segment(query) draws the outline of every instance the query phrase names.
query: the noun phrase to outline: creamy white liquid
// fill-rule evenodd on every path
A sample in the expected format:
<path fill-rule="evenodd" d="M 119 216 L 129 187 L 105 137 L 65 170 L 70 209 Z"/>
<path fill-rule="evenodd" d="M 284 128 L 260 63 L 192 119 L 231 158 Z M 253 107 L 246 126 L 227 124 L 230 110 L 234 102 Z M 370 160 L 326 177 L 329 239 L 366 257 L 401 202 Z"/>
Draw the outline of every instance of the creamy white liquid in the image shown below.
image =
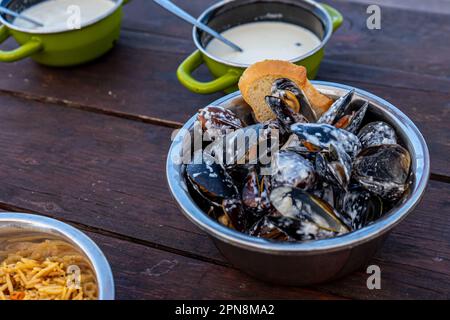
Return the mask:
<path fill-rule="evenodd" d="M 16 18 L 13 23 L 15 25 L 22 28 L 32 29 L 35 31 L 55 31 L 75 29 L 78 22 L 81 26 L 95 20 L 95 19 L 104 14 L 114 7 L 116 3 L 110 0 L 47 0 L 24 10 L 21 14 L 44 24 L 44 27 L 40 27 L 25 20 Z"/>
<path fill-rule="evenodd" d="M 214 39 L 207 45 L 206 50 L 214 56 L 230 62 L 249 65 L 266 59 L 290 60 L 303 55 L 317 48 L 322 42 L 314 33 L 307 29 L 290 23 L 265 21 L 249 23 L 234 27 L 222 33 L 222 35 L 242 48 L 244 52 L 238 52 L 229 47 L 218 40 Z"/>

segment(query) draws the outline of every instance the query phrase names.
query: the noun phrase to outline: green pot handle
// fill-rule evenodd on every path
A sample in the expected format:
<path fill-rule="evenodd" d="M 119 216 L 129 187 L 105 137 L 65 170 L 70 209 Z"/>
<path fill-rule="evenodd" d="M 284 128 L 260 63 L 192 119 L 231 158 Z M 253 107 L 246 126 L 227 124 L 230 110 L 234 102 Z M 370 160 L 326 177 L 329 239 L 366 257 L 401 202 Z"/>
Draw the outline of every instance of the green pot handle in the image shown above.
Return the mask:
<path fill-rule="evenodd" d="M 201 94 L 209 94 L 224 90 L 236 84 L 239 79 L 240 75 L 236 71 L 230 70 L 224 75 L 212 81 L 208 82 L 201 82 L 197 80 L 192 77 L 192 72 L 202 65 L 204 61 L 201 53 L 198 49 L 182 62 L 177 71 L 177 75 L 180 82 L 188 89 L 193 92 Z"/>
<path fill-rule="evenodd" d="M 322 2 L 321 6 L 327 11 L 331 18 L 333 26 L 333 31 L 336 31 L 342 24 L 344 19 L 343 18 L 342 14 L 334 8 L 326 4 L 323 4 Z"/>
<path fill-rule="evenodd" d="M 0 62 L 14 62 L 26 58 L 39 51 L 43 48 L 40 40 L 35 38 L 31 38 L 30 40 L 16 49 L 9 51 L 4 51 L 0 50 Z M 3 24 L 0 27 L 0 44 L 7 40 L 10 35 L 7 28 Z"/>

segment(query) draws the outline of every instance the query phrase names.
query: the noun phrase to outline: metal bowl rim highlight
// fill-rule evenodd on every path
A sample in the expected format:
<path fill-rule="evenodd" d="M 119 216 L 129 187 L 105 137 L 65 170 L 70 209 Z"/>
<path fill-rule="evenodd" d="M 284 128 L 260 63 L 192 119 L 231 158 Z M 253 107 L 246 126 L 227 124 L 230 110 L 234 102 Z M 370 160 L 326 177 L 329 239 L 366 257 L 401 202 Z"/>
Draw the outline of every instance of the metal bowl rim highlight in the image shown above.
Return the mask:
<path fill-rule="evenodd" d="M 373 224 L 359 230 L 334 238 L 298 243 L 272 242 L 259 238 L 247 235 L 221 225 L 205 214 L 190 197 L 181 172 L 181 165 L 174 164 L 172 159 L 180 153 L 183 135 L 183 131 L 190 129 L 196 119 L 195 114 L 190 120 L 186 122 L 181 131 L 175 137 L 169 151 L 166 166 L 166 173 L 168 184 L 172 194 L 185 216 L 200 228 L 211 236 L 226 243 L 246 249 L 259 252 L 284 255 L 288 254 L 297 255 L 314 254 L 332 252 L 352 248 L 384 234 L 404 219 L 417 205 L 425 192 L 430 173 L 430 161 L 428 147 L 421 133 L 411 120 L 397 108 L 388 102 L 368 92 L 355 88 L 357 97 L 365 98 L 379 106 L 384 113 L 388 113 L 397 123 L 397 131 L 399 125 L 416 152 L 411 155 L 413 163 L 412 167 L 415 176 L 415 180 L 413 192 L 409 195 L 406 201 Z M 353 89 L 353 87 L 330 82 L 312 81 L 316 88 L 329 93 L 333 92 Z M 215 101 L 210 105 L 220 105 L 240 96 L 240 92 L 235 92 Z"/>

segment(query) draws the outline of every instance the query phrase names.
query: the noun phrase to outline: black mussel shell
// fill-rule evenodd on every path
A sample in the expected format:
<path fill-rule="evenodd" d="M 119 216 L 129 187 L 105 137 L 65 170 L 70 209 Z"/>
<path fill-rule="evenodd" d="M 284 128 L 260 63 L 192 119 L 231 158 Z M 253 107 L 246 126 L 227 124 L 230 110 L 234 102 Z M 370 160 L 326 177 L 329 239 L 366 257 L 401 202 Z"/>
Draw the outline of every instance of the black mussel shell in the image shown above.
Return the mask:
<path fill-rule="evenodd" d="M 272 86 L 272 95 L 281 99 L 293 110 L 297 112 L 303 116 L 309 122 L 316 122 L 317 118 L 316 112 L 312 107 L 308 99 L 304 93 L 294 82 L 289 79 L 285 78 L 280 78 L 275 81 Z"/>
<path fill-rule="evenodd" d="M 234 198 L 236 199 L 224 199 L 222 202 L 222 208 L 227 222 L 226 226 L 232 227 L 238 231 L 243 232 L 247 230 L 249 226 L 249 220 L 246 213 L 243 208 L 242 203 L 240 199 Z M 221 222 L 220 217 L 218 222 Z"/>
<path fill-rule="evenodd" d="M 246 164 L 270 163 L 272 150 L 278 150 L 280 143 L 284 142 L 283 138 L 280 134 L 278 122 L 270 121 L 265 123 L 260 123 L 239 129 L 218 138 L 203 150 L 204 157 L 210 159 L 217 163 L 221 164 L 227 167 Z"/>
<path fill-rule="evenodd" d="M 384 206 L 381 198 L 358 186 L 352 188 L 347 192 L 341 193 L 338 202 L 338 210 L 350 220 L 353 229 L 356 230 L 360 229 L 379 219 L 384 214 Z"/>
<path fill-rule="evenodd" d="M 374 146 L 364 149 L 355 160 L 353 166 L 353 178 L 366 189 L 386 200 L 391 201 L 396 201 L 402 196 L 409 186 L 408 179 L 410 174 L 411 160 L 409 152 L 404 148 L 399 145 L 386 145 Z"/>
<path fill-rule="evenodd" d="M 266 216 L 259 221 L 250 231 L 250 235 L 272 240 L 281 241 L 305 241 L 323 239 L 332 237 L 336 235 L 336 233 L 323 229 L 313 222 L 307 219 L 299 219 L 280 216 Z"/>
<path fill-rule="evenodd" d="M 361 145 L 357 136 L 348 131 L 334 127 L 334 126 L 326 124 L 313 124 L 297 123 L 291 126 L 291 131 L 298 136 L 302 143 L 313 151 L 329 150 L 332 145 L 336 148 L 338 148 L 350 155 L 352 158 L 358 154 L 361 149 Z"/>
<path fill-rule="evenodd" d="M 238 197 L 238 191 L 232 179 L 221 165 L 214 163 L 209 164 L 205 163 L 199 164 L 190 164 L 186 165 L 186 172 L 187 180 L 195 190 L 205 198 L 211 201 L 216 205 L 220 206 L 224 199 L 234 199 Z"/>
<path fill-rule="evenodd" d="M 327 203 L 313 195 L 297 188 L 285 187 L 280 187 L 272 190 L 270 198 L 272 204 L 279 214 L 286 217 L 303 220 L 306 219 L 313 222 L 321 228 L 339 234 L 350 232 L 350 228 L 344 218 Z"/>
<path fill-rule="evenodd" d="M 364 149 L 373 146 L 387 144 L 397 144 L 397 136 L 395 131 L 390 125 L 386 123 L 381 121 L 371 122 L 366 125 L 359 131 L 358 136 Z"/>
<path fill-rule="evenodd" d="M 335 208 L 336 201 L 337 195 L 338 194 L 346 191 L 339 188 L 338 188 L 326 181 L 322 179 L 317 185 L 316 187 L 317 188 L 310 192 L 315 196 L 319 198 L 327 203 L 332 207 Z"/>
<path fill-rule="evenodd" d="M 369 102 L 367 100 L 357 111 L 353 111 L 346 115 L 345 115 L 338 120 L 334 125 L 336 127 L 344 129 L 355 134 L 357 133 L 364 119 L 369 106 Z"/>
<path fill-rule="evenodd" d="M 297 153 L 289 150 L 282 150 L 277 153 L 275 153 L 272 159 L 272 183 L 274 187 L 285 186 L 297 187 L 306 190 L 314 189 L 317 178 L 314 167 L 310 162 Z"/>
<path fill-rule="evenodd" d="M 307 122 L 306 118 L 299 114 L 293 111 L 281 98 L 272 96 L 266 96 L 265 99 L 266 103 L 271 109 L 274 113 L 281 126 L 284 130 L 288 134 L 290 125 L 299 122 Z"/>
<path fill-rule="evenodd" d="M 243 123 L 241 121 L 231 110 L 224 108 L 220 106 L 209 106 L 202 109 L 198 112 L 197 120 L 201 123 L 203 130 L 208 132 L 211 137 L 224 134 L 229 130 L 235 130 L 243 127 Z"/>
<path fill-rule="evenodd" d="M 262 216 L 264 212 L 268 212 L 271 208 L 271 204 L 269 198 L 270 191 L 271 185 L 270 176 L 264 175 L 260 175 L 255 167 L 252 167 L 249 171 L 245 179 L 245 182 L 241 193 L 242 197 L 242 201 L 246 209 L 251 212 L 254 216 L 258 217 Z"/>
<path fill-rule="evenodd" d="M 348 92 L 348 93 L 336 100 L 324 114 L 318 119 L 317 124 L 325 124 L 334 125 L 340 118 L 344 116 L 351 103 L 354 96 L 355 90 L 353 89 Z"/>
<path fill-rule="evenodd" d="M 315 166 L 318 173 L 324 180 L 330 183 L 343 189 L 347 189 L 349 183 L 351 178 L 352 164 L 352 160 L 349 155 L 341 150 L 334 147 L 334 145 L 331 145 L 329 150 L 317 153 L 316 158 Z"/>

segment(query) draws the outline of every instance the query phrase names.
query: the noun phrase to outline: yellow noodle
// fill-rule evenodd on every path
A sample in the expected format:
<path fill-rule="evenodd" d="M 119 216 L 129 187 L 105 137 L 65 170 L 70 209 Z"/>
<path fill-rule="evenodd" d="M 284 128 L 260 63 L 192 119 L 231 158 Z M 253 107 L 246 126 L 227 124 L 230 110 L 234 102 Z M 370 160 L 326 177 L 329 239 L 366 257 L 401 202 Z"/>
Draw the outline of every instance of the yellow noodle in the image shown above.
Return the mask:
<path fill-rule="evenodd" d="M 35 236 L 29 236 L 16 240 L 8 240 L 0 244 L 0 296 L 0 300 L 80 300 L 94 300 L 98 298 L 98 289 L 95 277 L 87 260 L 68 243 L 58 240 L 47 240 L 39 242 L 30 242 L 42 239 Z M 79 280 L 81 286 L 73 286 L 73 275 L 67 273 L 67 268 L 73 264 L 79 267 L 81 272 Z"/>

